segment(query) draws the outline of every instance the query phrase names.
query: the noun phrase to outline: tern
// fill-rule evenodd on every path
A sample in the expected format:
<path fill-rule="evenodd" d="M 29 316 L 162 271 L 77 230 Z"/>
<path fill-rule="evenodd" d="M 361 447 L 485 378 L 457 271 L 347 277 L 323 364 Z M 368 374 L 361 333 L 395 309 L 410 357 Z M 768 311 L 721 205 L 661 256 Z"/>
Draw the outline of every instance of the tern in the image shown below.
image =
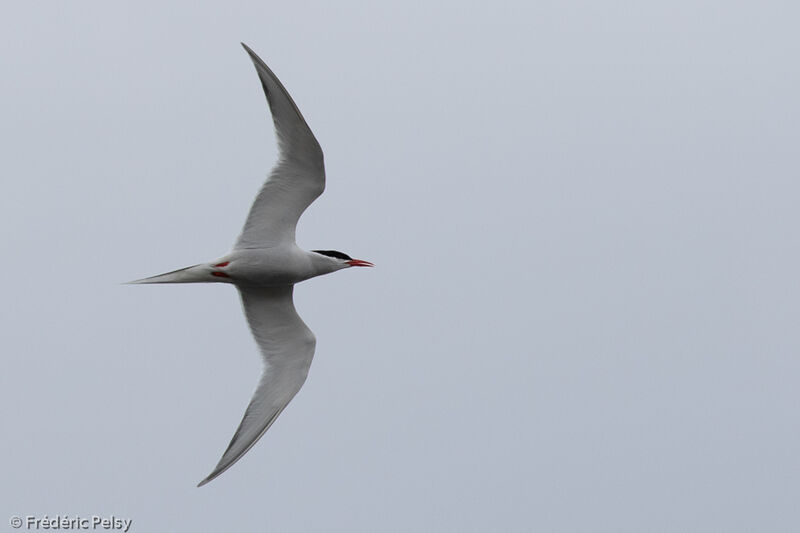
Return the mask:
<path fill-rule="evenodd" d="M 261 438 L 300 389 L 306 379 L 315 349 L 316 337 L 298 314 L 293 303 L 293 288 L 296 283 L 318 276 L 353 267 L 370 267 L 375 265 L 334 250 L 304 251 L 295 244 L 295 230 L 299 217 L 313 201 L 323 193 L 325 186 L 323 151 L 295 103 L 276 76 L 254 51 L 242 43 L 255 66 L 271 111 L 279 153 L 277 162 L 254 200 L 241 233 L 229 254 L 210 262 L 131 282 L 135 284 L 176 283 L 230 283 L 238 289 L 246 319 L 264 360 L 264 370 L 242 420 L 229 445 L 214 469 L 197 487 L 204 485 L 230 468 Z"/>

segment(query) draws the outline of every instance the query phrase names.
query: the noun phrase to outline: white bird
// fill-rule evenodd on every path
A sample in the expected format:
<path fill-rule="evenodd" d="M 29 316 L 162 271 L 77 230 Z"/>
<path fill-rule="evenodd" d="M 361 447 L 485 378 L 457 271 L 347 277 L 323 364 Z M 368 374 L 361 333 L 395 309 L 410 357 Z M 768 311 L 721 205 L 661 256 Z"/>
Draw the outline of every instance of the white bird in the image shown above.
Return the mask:
<path fill-rule="evenodd" d="M 230 253 L 213 261 L 132 282 L 136 284 L 221 282 L 235 285 L 240 294 L 245 315 L 264 361 L 263 373 L 238 429 L 216 467 L 197 487 L 206 484 L 228 469 L 250 449 L 269 428 L 302 386 L 307 376 L 316 345 L 315 336 L 296 312 L 293 301 L 293 284 L 321 275 L 352 267 L 372 267 L 373 263 L 352 258 L 341 252 L 330 250 L 304 251 L 295 244 L 295 231 L 299 216 L 325 189 L 323 151 L 293 100 L 276 76 L 252 50 L 242 43 L 253 62 L 263 87 L 272 115 L 280 156 L 253 203 L 243 229 Z"/>

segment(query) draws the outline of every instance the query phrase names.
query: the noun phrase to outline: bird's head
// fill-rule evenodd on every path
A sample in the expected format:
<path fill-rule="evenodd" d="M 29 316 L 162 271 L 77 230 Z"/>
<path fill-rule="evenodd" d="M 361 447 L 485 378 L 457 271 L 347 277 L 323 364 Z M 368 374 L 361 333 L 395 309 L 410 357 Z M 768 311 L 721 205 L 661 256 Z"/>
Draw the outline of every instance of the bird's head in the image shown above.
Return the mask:
<path fill-rule="evenodd" d="M 333 271 L 356 266 L 363 267 L 373 267 L 374 265 L 370 262 L 358 259 L 354 259 L 345 253 L 333 250 L 313 250 L 312 252 L 318 256 L 325 266 Z"/>

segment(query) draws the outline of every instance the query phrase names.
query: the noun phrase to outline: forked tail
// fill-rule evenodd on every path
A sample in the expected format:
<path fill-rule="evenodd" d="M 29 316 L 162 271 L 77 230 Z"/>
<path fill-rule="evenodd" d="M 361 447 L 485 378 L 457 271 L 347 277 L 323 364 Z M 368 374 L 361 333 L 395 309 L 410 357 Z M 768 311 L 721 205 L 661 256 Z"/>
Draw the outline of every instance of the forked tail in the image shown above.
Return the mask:
<path fill-rule="evenodd" d="M 127 282 L 129 284 L 144 284 L 167 283 L 187 283 L 210 282 L 215 281 L 211 274 L 212 270 L 208 264 L 199 264 L 166 273 L 138 280 Z"/>

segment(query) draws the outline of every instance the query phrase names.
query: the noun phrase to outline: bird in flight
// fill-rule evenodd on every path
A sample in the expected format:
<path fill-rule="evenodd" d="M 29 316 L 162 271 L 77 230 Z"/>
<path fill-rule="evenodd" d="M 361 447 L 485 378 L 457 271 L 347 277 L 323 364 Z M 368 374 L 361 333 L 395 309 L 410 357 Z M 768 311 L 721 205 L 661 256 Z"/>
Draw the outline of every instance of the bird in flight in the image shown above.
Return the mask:
<path fill-rule="evenodd" d="M 216 467 L 198 486 L 202 486 L 222 474 L 246 453 L 269 428 L 302 386 L 307 376 L 315 349 L 316 337 L 299 316 L 293 304 L 293 284 L 321 275 L 352 267 L 370 267 L 374 265 L 334 250 L 304 251 L 295 244 L 295 231 L 299 216 L 325 189 L 324 153 L 295 103 L 276 76 L 249 46 L 242 43 L 254 64 L 271 110 L 279 151 L 278 159 L 252 205 L 242 231 L 229 254 L 210 262 L 131 282 L 135 284 L 216 282 L 233 284 L 239 292 L 246 318 L 264 361 L 264 369 L 254 394 L 230 443 Z"/>

